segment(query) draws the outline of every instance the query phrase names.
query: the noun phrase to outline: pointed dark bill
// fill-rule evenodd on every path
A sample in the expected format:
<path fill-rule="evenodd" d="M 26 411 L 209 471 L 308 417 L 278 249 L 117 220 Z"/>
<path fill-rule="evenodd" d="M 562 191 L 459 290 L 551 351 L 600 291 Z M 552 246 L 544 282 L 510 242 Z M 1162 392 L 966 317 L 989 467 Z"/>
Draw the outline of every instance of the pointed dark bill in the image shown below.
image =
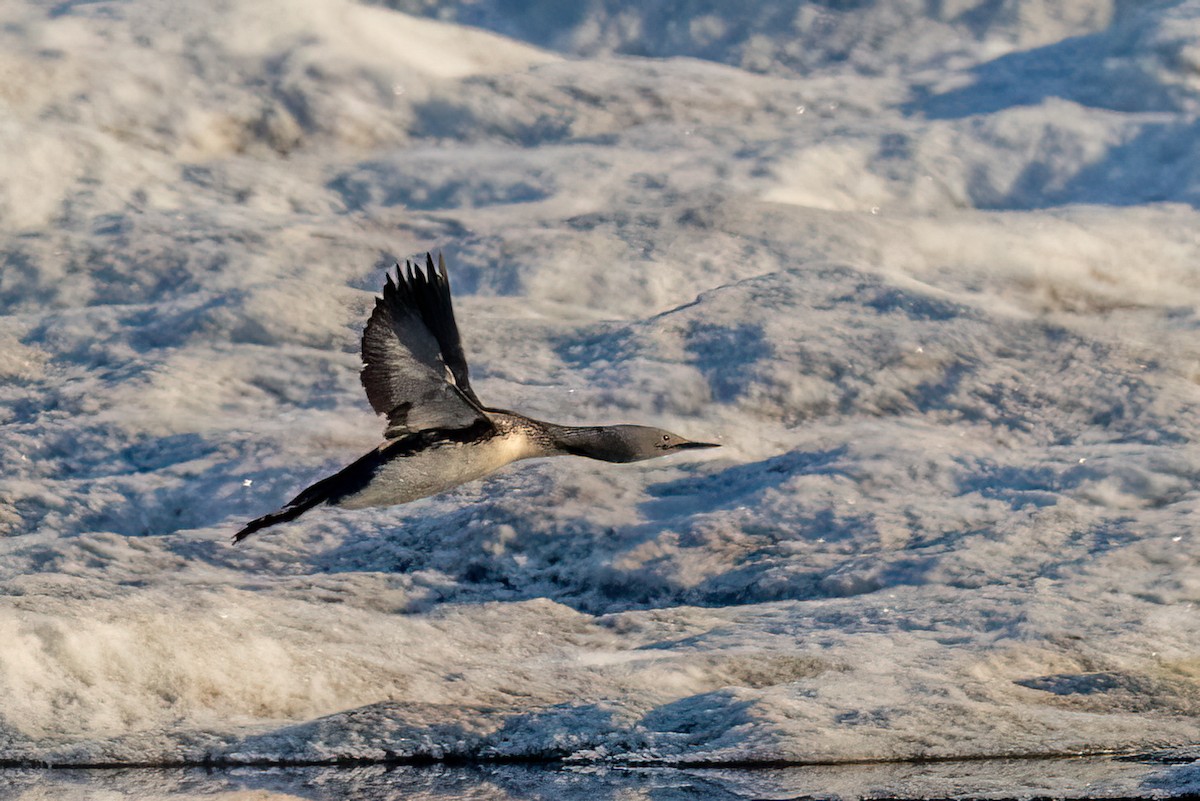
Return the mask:
<path fill-rule="evenodd" d="M 720 447 L 720 443 L 711 443 L 687 441 L 676 444 L 673 448 L 674 450 L 697 449 L 702 449 Z"/>

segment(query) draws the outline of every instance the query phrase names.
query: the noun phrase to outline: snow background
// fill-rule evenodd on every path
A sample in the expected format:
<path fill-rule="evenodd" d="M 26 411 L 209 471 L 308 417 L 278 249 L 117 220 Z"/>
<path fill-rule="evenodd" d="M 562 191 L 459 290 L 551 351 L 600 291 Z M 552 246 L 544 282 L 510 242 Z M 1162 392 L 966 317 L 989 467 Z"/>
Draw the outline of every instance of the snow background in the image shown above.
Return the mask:
<path fill-rule="evenodd" d="M 1200 741 L 1200 545 L 1194 532 L 1200 473 L 1200 213 L 1200 2 L 762 2 L 736 12 L 712 3 L 394 2 L 390 7 L 337 0 L 2 2 L 0 17 L 0 760 L 66 764 L 541 756 L 644 764 L 859 760 L 1057 754 L 1171 747 Z M 377 444 L 381 429 L 358 385 L 358 333 L 392 259 L 445 249 L 476 389 L 486 402 L 563 423 L 642 422 L 725 444 L 721 450 L 622 467 L 566 458 L 526 464 L 433 499 L 387 510 L 321 511 L 230 548 L 235 528 Z"/>

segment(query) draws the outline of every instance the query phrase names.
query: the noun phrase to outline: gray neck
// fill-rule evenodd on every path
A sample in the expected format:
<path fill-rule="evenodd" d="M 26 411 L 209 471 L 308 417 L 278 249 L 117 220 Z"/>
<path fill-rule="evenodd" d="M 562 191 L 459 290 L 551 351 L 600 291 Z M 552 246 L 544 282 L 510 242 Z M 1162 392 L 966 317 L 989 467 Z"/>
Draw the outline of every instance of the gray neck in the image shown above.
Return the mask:
<path fill-rule="evenodd" d="M 595 426 L 576 427 L 551 424 L 544 424 L 544 432 L 549 438 L 554 452 L 558 454 L 583 456 L 589 458 L 611 462 L 624 462 L 635 461 L 638 457 L 631 454 L 631 446 L 622 432 L 615 427 Z"/>

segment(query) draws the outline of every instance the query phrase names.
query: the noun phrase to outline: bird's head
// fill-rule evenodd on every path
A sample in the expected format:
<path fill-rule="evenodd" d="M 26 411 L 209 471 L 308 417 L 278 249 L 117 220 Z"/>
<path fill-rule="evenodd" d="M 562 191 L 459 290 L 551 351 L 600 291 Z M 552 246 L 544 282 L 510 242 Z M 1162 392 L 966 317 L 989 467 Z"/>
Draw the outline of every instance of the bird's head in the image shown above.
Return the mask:
<path fill-rule="evenodd" d="M 560 440 L 560 445 L 570 453 L 611 462 L 634 462 L 659 457 L 685 450 L 719 447 L 717 443 L 696 442 L 658 428 L 638 425 L 616 425 L 610 426 L 569 429 Z"/>

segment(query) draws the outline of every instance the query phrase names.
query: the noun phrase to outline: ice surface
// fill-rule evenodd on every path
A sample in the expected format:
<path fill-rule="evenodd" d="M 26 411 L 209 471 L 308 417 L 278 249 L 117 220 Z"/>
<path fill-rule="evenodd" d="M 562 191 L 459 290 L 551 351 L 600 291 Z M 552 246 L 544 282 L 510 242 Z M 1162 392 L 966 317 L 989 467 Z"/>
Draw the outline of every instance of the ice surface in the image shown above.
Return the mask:
<path fill-rule="evenodd" d="M 129 801 L 308 801 L 464 801 L 507 801 L 526 798 L 538 801 L 751 801 L 756 799 L 949 798 L 991 799 L 1088 797 L 1095 798 L 1163 797 L 1200 788 L 1194 765 L 1166 765 L 1098 757 L 1053 759 L 817 766 L 754 769 L 509 765 L 336 766 L 121 769 L 0 770 L 0 794 L 18 801 L 85 801 L 113 798 Z"/>
<path fill-rule="evenodd" d="M 1200 545 L 1195 534 L 1200 468 L 1200 227 L 1196 121 L 1200 2 L 766 3 L 735 13 L 707 4 L 515 4 L 500 2 L 366 6 L 340 0 L 237 0 L 187 7 L 161 0 L 0 5 L 0 531 L 0 760 L 67 764 L 491 757 L 690 764 L 1063 754 L 1179 747 L 1200 740 Z M 405 508 L 319 512 L 231 548 L 235 528 L 375 445 L 381 428 L 358 387 L 357 335 L 390 259 L 445 249 L 476 386 L 484 401 L 560 422 L 641 422 L 724 443 L 722 450 L 623 467 L 569 459 L 531 463 Z"/>

